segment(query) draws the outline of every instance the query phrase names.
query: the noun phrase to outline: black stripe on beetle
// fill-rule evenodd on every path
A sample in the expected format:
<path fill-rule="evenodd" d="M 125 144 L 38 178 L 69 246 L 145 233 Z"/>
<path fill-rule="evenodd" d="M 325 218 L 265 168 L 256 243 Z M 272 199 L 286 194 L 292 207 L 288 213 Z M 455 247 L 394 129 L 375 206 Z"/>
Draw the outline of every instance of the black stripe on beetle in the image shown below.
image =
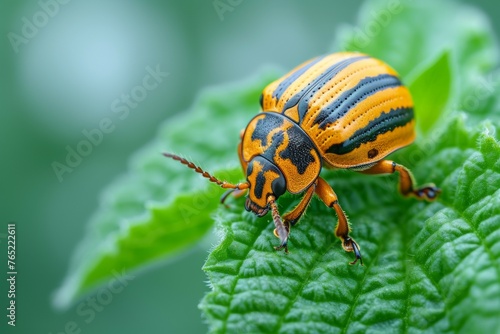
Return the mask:
<path fill-rule="evenodd" d="M 264 175 L 265 170 L 261 170 L 257 175 L 256 178 L 256 182 L 254 190 L 254 195 L 255 193 L 256 198 L 261 199 L 262 197 L 264 187 L 266 180 L 265 176 Z"/>
<path fill-rule="evenodd" d="M 281 99 L 281 98 L 283 94 L 289 86 L 293 84 L 296 80 L 310 68 L 320 61 L 324 58 L 324 55 L 313 60 L 309 63 L 293 72 L 291 75 L 281 82 L 275 90 L 272 95 L 273 98 Z"/>
<path fill-rule="evenodd" d="M 369 58 L 365 56 L 359 56 L 346 59 L 339 62 L 330 67 L 324 74 L 313 81 L 309 90 L 305 92 L 301 98 L 298 106 L 299 118 L 300 118 L 299 123 L 302 121 L 309 109 L 309 103 L 315 94 L 324 87 L 324 85 L 331 81 L 340 72 L 346 68 L 350 65 L 358 61 Z"/>
<path fill-rule="evenodd" d="M 376 77 L 369 77 L 362 80 L 353 88 L 343 93 L 343 94 L 330 104 L 323 108 L 316 118 L 313 124 L 319 124 L 319 127 L 324 130 L 331 124 L 345 116 L 349 111 L 352 108 L 357 104 L 365 99 L 369 96 L 386 89 L 401 86 L 401 82 L 397 77 L 386 74 L 383 74 Z"/>
<path fill-rule="evenodd" d="M 285 110 L 292 108 L 300 102 L 299 107 L 299 124 L 303 118 L 308 110 L 308 105 L 310 100 L 314 95 L 320 89 L 333 78 L 341 71 L 351 64 L 362 59 L 366 59 L 366 56 L 360 56 L 358 57 L 352 57 L 338 62 L 331 66 L 327 69 L 320 75 L 299 92 L 289 99 L 283 108 Z"/>
<path fill-rule="evenodd" d="M 332 145 L 326 152 L 340 155 L 349 153 L 363 144 L 369 142 L 375 141 L 378 135 L 391 131 L 398 127 L 402 127 L 413 120 L 413 108 L 399 108 L 397 109 L 393 109 L 387 113 L 383 113 L 377 118 L 369 122 L 367 126 L 358 130 L 347 140 L 341 143 Z"/>

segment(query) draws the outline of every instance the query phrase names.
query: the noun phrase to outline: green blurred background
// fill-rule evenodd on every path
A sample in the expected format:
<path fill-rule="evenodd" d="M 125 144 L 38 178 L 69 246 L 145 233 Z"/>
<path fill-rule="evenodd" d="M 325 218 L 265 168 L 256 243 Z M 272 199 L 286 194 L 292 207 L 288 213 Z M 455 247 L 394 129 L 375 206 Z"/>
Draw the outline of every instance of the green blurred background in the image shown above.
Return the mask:
<path fill-rule="evenodd" d="M 90 321 L 78 314 L 76 305 L 65 311 L 53 310 L 51 298 L 67 272 L 72 253 L 85 232 L 86 224 L 98 205 L 101 189 L 126 170 L 129 156 L 152 138 L 160 122 L 188 108 L 201 87 L 247 78 L 267 63 L 289 69 L 314 56 L 327 52 L 332 44 L 335 31 L 341 24 L 354 24 L 361 3 L 357 1 L 289 1 L 285 0 L 153 1 L 42 0 L 41 2 L 4 0 L 0 5 L 0 23 L 2 38 L 0 56 L 0 144 L 1 162 L 0 185 L 0 272 L 6 272 L 6 235 L 8 222 L 17 222 L 17 325 L 14 329 L 6 324 L 6 282 L 1 278 L 0 293 L 0 333 L 64 333 L 66 324 L 74 320 L 83 333 L 201 333 L 207 330 L 196 304 L 209 289 L 201 267 L 215 238 L 209 237 L 195 249 L 175 261 L 168 261 L 142 272 Z M 54 161 L 65 162 L 67 145 L 73 148 L 84 138 L 82 131 L 97 128 L 101 119 L 110 117 L 115 127 L 72 172 L 64 174 L 61 183 L 51 166 Z M 149 66 L 170 74 L 122 119 L 112 112 L 111 104 L 134 87 L 141 84 Z M 22 34 L 25 19 L 38 21 L 41 27 L 37 31 L 26 29 L 34 35 L 17 46 L 17 53 L 9 38 L 9 33 Z M 498 36 L 500 5 L 496 0 L 470 1 L 489 14 Z M 214 3 L 227 4 L 227 11 L 217 13 Z M 39 12 L 45 6 L 53 15 L 45 20 Z M 222 125 L 214 134 L 224 136 Z"/>

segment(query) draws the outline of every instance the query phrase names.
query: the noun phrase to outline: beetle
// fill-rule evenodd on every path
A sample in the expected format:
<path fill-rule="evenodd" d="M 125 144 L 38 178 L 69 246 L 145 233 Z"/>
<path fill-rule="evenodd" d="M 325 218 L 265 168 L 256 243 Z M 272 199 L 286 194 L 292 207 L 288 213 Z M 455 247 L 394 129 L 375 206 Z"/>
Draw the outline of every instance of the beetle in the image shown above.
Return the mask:
<path fill-rule="evenodd" d="M 191 162 L 175 154 L 164 153 L 165 156 L 181 162 L 223 188 L 228 189 L 221 199 L 222 204 L 229 195 L 240 196 L 246 193 L 245 209 L 261 217 L 270 211 L 275 225 L 274 234 L 281 240 L 275 250 L 284 250 L 287 254 L 290 228 L 298 222 L 315 194 L 329 207 L 334 209 L 338 219 L 334 233 L 341 241 L 343 249 L 348 252 L 354 252 L 355 260 L 349 264 L 354 264 L 358 261 L 363 265 L 360 247 L 350 235 L 351 229 L 347 218 L 332 187 L 320 176 L 321 168 L 347 169 L 366 174 L 399 174 L 399 190 L 402 195 L 424 200 L 433 201 L 441 191 L 432 183 L 417 188 L 409 168 L 385 158 L 389 154 L 412 143 L 416 137 L 413 103 L 409 90 L 403 85 L 396 71 L 382 61 L 361 53 L 342 52 L 317 57 L 300 65 L 284 76 L 265 87 L 260 98 L 261 112 L 256 115 L 241 132 L 238 150 L 239 159 L 247 180 L 237 184 L 221 181 Z M 278 210 L 276 200 L 287 191 L 293 194 L 302 194 L 301 200 L 291 211 L 281 216 Z"/>

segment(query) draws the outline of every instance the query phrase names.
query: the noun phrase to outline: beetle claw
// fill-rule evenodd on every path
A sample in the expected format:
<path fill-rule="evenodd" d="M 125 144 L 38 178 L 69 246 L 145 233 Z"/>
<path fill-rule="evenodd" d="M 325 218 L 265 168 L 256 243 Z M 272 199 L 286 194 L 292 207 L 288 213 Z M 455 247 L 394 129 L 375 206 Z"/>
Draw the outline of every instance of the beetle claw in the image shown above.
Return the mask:
<path fill-rule="evenodd" d="M 275 246 L 274 248 L 276 251 L 280 251 L 284 249 L 285 254 L 288 254 L 288 245 L 287 247 L 288 241 L 288 237 L 286 237 L 286 238 L 279 246 Z M 273 233 L 277 238 L 281 239 L 281 238 L 278 233 L 277 229 L 275 228 L 273 232 Z"/>
<path fill-rule="evenodd" d="M 283 242 L 278 246 L 276 246 L 273 248 L 277 251 L 279 251 L 284 250 L 285 254 L 289 254 L 288 248 L 287 243 L 288 245 L 288 240 L 287 240 Z"/>
<path fill-rule="evenodd" d="M 355 265 L 359 259 L 361 265 L 363 266 L 363 262 L 361 254 L 359 245 L 353 239 L 348 236 L 343 243 L 343 249 L 349 252 L 354 252 L 356 259 L 348 264 Z"/>
<path fill-rule="evenodd" d="M 428 201 L 434 201 L 441 192 L 441 189 L 437 188 L 434 184 L 428 184 L 424 186 L 423 186 L 418 189 L 413 191 L 413 194 L 417 197 L 421 199 L 424 199 Z"/>

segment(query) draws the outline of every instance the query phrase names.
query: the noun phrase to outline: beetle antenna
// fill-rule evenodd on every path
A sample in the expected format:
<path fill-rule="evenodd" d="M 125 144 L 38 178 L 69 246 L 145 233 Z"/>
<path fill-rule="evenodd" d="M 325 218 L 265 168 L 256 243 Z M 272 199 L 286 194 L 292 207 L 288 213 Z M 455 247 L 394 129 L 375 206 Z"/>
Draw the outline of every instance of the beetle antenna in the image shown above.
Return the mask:
<path fill-rule="evenodd" d="M 181 163 L 185 165 L 189 168 L 200 174 L 211 182 L 215 183 L 223 188 L 228 189 L 245 189 L 249 188 L 249 184 L 245 182 L 245 183 L 232 184 L 228 182 L 220 180 L 206 171 L 205 172 L 202 168 L 190 161 L 177 155 L 169 153 L 163 153 L 164 157 L 170 158 Z"/>

